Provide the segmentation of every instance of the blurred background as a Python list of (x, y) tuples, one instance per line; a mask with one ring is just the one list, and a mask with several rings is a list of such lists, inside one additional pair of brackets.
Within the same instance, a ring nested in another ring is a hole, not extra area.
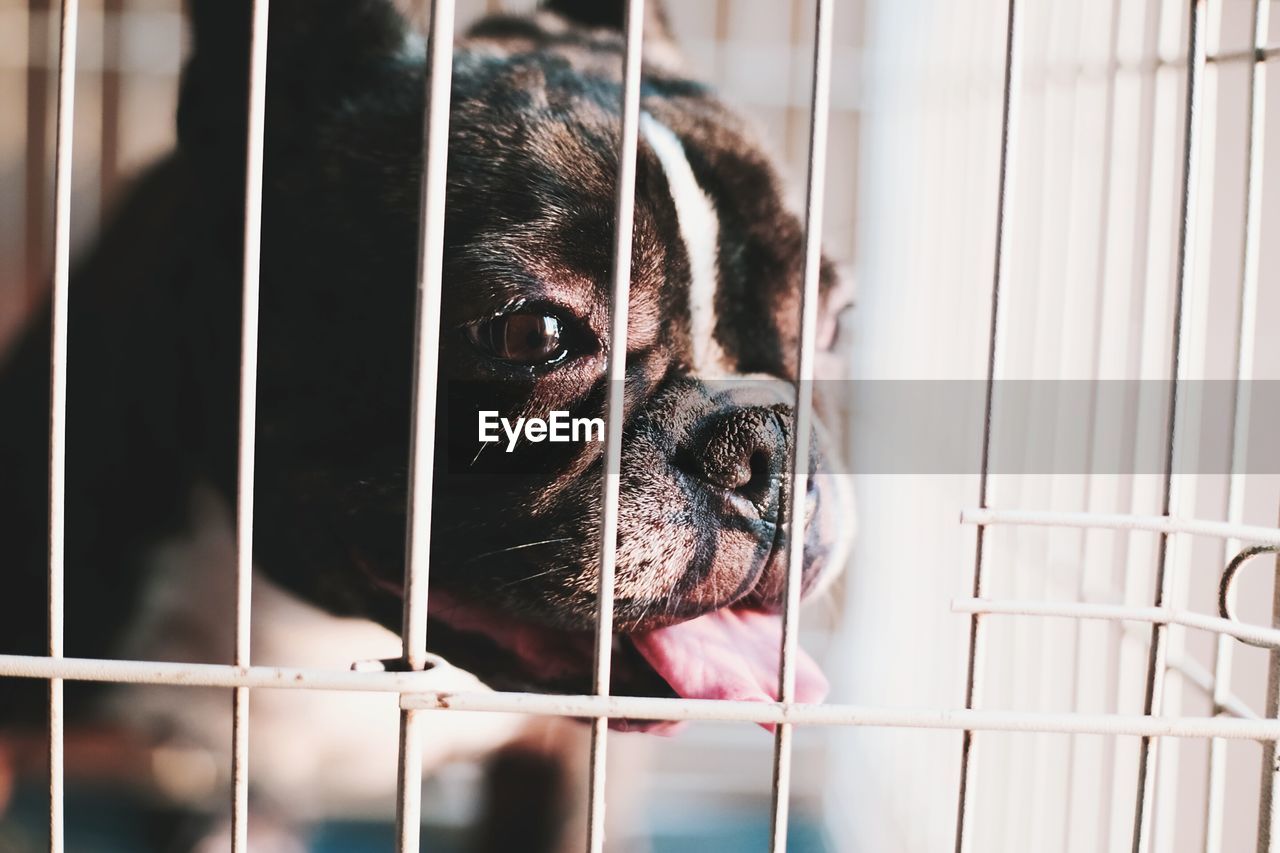
[[(870, 402), (877, 381), (985, 380), (989, 347), (1007, 3), (1002, 0), (837, 0), (824, 234), (827, 253), (856, 281), (857, 307), (846, 324), (853, 377), (850, 405), (852, 471), (873, 471), (883, 436), (902, 427)], [(1012, 191), (1005, 235), (1009, 254), (1000, 323), (1002, 380), (1168, 380), (1173, 341), (1188, 0), (1062, 0), (1025, 5)], [(977, 470), (855, 475), (859, 536), (850, 568), (829, 599), (806, 608), (803, 641), (834, 679), (832, 701), (881, 706), (949, 708), (963, 706), (969, 621), (950, 602), (971, 595), (975, 531), (958, 518), (979, 499)], [(951, 849), (960, 756), (959, 733), (881, 729), (802, 729), (796, 736), (793, 851), (934, 851)], [(186, 40), (179, 0), (85, 0), (78, 49), (73, 241), (84, 247), (132, 177), (172, 145), (177, 80)], [(973, 851), (1130, 850), (1137, 774), (1137, 738), (983, 733), (974, 740)], [(767, 850), (771, 739), (752, 726), (701, 723), (674, 739), (620, 737), (610, 782), (615, 850)], [(1239, 374), (1252, 2), (1214, 0), (1205, 14), (1211, 62), (1205, 76), (1203, 145), (1184, 352), (1186, 378), (1235, 380)], [(0, 0), (0, 347), (40, 298), (49, 271), (57, 11), (45, 0)], [(786, 168), (798, 206), (806, 172), (813, 3), (809, 0), (693, 0), (666, 5), (692, 67), (757, 122)], [(988, 616), (983, 707), (1020, 710), (1141, 713), (1149, 632), (1145, 625)], [(1152, 604), (1158, 539), (1156, 534), (996, 527), (987, 533), (987, 595), (997, 598)], [(1261, 747), (1249, 741), (1222, 745), (1218, 776), (1210, 781), (1210, 742), (1170, 740), (1158, 753), (1153, 851), (1253, 850), (1258, 829)], [(131, 769), (88, 748), (67, 810), (73, 850), (153, 850), (146, 828), (182, 820), (172, 803), (224, 803), (225, 768), (220, 757), (185, 748), (142, 758), (145, 773), (188, 789), (134, 794), (116, 784)], [(989, 485), (992, 506), (1159, 514), (1162, 478), (1102, 461), (1080, 472), (1001, 473)], [(1234, 701), (1265, 714), (1268, 654), (1241, 644), (1222, 656), (1212, 635), (1172, 628), (1164, 714), (1212, 715), (1221, 711), (1204, 687), (1215, 669)], [(1252, 319), (1258, 335), (1242, 366), (1258, 380), (1280, 377), (1280, 252), (1280, 87), (1270, 88), (1263, 115), (1260, 273)], [(389, 848), (394, 799), (379, 789), (362, 798), (331, 792), (314, 809), (313, 851)], [(478, 812), (479, 765), (462, 759), (431, 779), (424, 804), (433, 850), (451, 850)], [(1224, 551), (1220, 540), (1175, 537), (1169, 557), (1177, 605), (1213, 615)], [(1180, 476), (1173, 514), (1224, 520), (1231, 478), (1223, 471)], [(0, 850), (26, 850), (45, 808), (38, 779), (19, 785), (10, 814), (0, 820)], [(1280, 509), (1280, 475), (1257, 470), (1236, 482), (1243, 522), (1275, 527)], [(1055, 432), (1054, 414), (1043, 407), (1002, 417), (992, 443), (1011, 455)], [(1271, 625), (1272, 576), (1256, 566), (1241, 580), (1240, 618)], [(927, 412), (959, 447), (981, 447), (981, 410)], [(1133, 419), (1096, 420), (1089, 435), (1129, 435), (1131, 446), (1164, 434)], [(530, 9), (533, 3), (459, 0), (459, 29), (488, 11)], [(383, 783), (393, 783), (394, 729), (368, 734), (391, 752)], [(331, 697), (311, 693), (290, 712), (319, 714)]]

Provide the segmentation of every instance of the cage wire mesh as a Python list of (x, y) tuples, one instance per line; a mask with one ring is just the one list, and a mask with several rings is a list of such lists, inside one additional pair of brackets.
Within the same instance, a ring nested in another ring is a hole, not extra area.
[[(1266, 76), (1278, 50), (1268, 0), (1089, 0), (1079, 3), (792, 3), (673, 4), (670, 11), (693, 62), (766, 123), (792, 169), (811, 237), (808, 288), (819, 234), (837, 260), (860, 264), (855, 372), (861, 378), (976, 380), (984, 385), (983, 418), (956, 430), (983, 454), (981, 469), (962, 476), (867, 477), (861, 485), (862, 537), (828, 652), (840, 677), (835, 702), (821, 706), (608, 698), (608, 655), (600, 655), (596, 696), (420, 693), (411, 673), (253, 667), (248, 642), (252, 499), (256, 270), (265, 53), (255, 44), (246, 236), (244, 345), (238, 555), (237, 657), (233, 666), (62, 659), (60, 641), (60, 435), (65, 426), (65, 312), (72, 247), (92, 234), (124, 175), (169, 143), (167, 125), (181, 53), (181, 10), (173, 3), (136, 0), (69, 1), (4, 5), (4, 109), (27, 120), (6, 124), (4, 196), (4, 335), (35, 301), (52, 260), (55, 324), (49, 656), (0, 655), (0, 674), (50, 680), (50, 850), (64, 849), (60, 712), (62, 679), (215, 686), (236, 691), (232, 850), (246, 850), (248, 708), (259, 688), (384, 691), (401, 694), (399, 850), (419, 849), (423, 715), (468, 710), (594, 718), (587, 848), (603, 850), (607, 733), (608, 716), (779, 723), (772, 779), (773, 850), (786, 850), (789, 802), (821, 808), (835, 849), (1280, 850), (1272, 822), (1280, 635), (1264, 550), (1226, 584), (1228, 563), (1249, 546), (1278, 546), (1276, 472), (1250, 470), (1236, 455), (1221, 473), (1178, 474), (1196, 399), (1174, 393), (1115, 424), (1097, 417), (1087, 439), (1125, 430), (1162, 437), (1163, 472), (1022, 474), (990, 470), (989, 455), (1056, 430), (1053, 398), (1036, 399), (1010, 424), (999, 415), (1006, 380), (1231, 380), (1239, 390), (1276, 377), (1280, 344), (1265, 332), (1280, 316), (1275, 251), (1277, 137)], [(423, 12), (435, 61), (427, 128), (416, 411), (429, 411), (434, 392), (448, 62), (453, 31), (493, 4), (435, 1)], [(423, 665), (430, 489), (413, 488), (403, 655), (415, 669)], [(637, 61), (628, 62), (613, 310), (625, 320), (628, 196), (636, 134)], [(428, 418), (415, 418), (415, 482), (421, 483), (433, 438)], [(875, 411), (854, 408), (854, 460), (878, 426)], [(606, 476), (605, 560), (612, 559), (617, 473)], [(718, 726), (700, 734), (699, 749), (730, 754), (739, 742)], [(617, 472), (619, 400), (611, 400), (610, 461)], [(820, 772), (790, 781), (793, 750)], [(788, 41), (763, 48), (756, 38), (784, 23)], [(1231, 397), (1233, 427), (1246, 421), (1247, 392)], [(729, 785), (728, 776), (702, 773), (690, 787)], [(834, 734), (808, 743), (792, 732), (811, 727)], [(790, 596), (787, 646), (795, 646), (796, 606)], [(258, 33), (268, 14), (267, 0), (256, 0)], [(612, 610), (606, 569), (600, 611)], [(678, 760), (657, 770), (680, 777)], [(627, 55), (638, 59), (634, 24)]]

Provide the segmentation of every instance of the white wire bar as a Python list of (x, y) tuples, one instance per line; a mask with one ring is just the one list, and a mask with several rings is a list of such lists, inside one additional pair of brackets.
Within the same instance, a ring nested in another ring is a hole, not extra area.
[[(236, 515), (236, 593), (234, 662), (238, 666), (248, 666), (250, 659), (258, 353), (262, 203), (269, 0), (254, 0), (252, 10), (245, 201), (242, 316)], [(237, 686), (233, 695), (232, 765), (232, 853), (246, 853), (248, 846), (249, 724), (249, 689)]]
[(952, 611), (960, 613), (1079, 618), (1146, 622), (1155, 625), (1176, 625), (1208, 631), (1274, 650), (1280, 649), (1280, 630), (1249, 624), (1166, 606), (1144, 607), (1095, 603), (981, 599), (970, 598), (952, 601)]
[[(397, 672), (266, 666), (244, 666), (106, 659), (11, 655), (0, 654), (0, 677), (76, 680), (80, 681), (224, 688), (259, 688), (398, 693), (418, 692), (427, 688), (432, 678), (423, 672)], [(449, 667), (446, 662), (437, 658), (436, 667)]]
[(1263, 63), (1280, 56), (1280, 46), (1268, 46), (1265, 42), (1266, 32), (1264, 29), (1262, 42), (1255, 40), (1253, 49), (1245, 51), (1226, 51), (1206, 57), (1207, 62), (1216, 63), (1246, 62)]
[[(796, 681), (795, 664), (798, 641), (806, 530), (804, 509), (809, 486), (810, 435), (812, 429), (814, 365), (815, 361), (817, 315), (822, 254), (822, 231), (830, 102), (831, 55), (833, 4), (830, 0), (816, 0), (805, 224), (805, 254), (801, 302), (801, 321), (791, 466), (791, 500), (787, 508), (788, 558), (782, 619), (783, 634), (779, 666), (778, 696), (783, 703), (794, 702)], [(776, 726), (772, 775), (771, 852), (786, 852), (793, 757), (793, 729), (785, 722)]]
[[(1162, 376), (1168, 369), (1171, 289), (1168, 285), (1167, 260), (1174, 252), (1175, 235), (1165, 226), (1166, 213), (1177, 207), (1177, 168), (1181, 154), (1180, 141), (1167, 129), (1179, 122), (1182, 101), (1179, 70), (1187, 64), (1182, 40), (1185, 0), (1144, 0), (1142, 21), (1131, 26), (1129, 50), (1149, 58), (1136, 81), (1136, 100), (1130, 99), (1129, 108), (1137, 114), (1137, 127), (1130, 126), (1125, 142), (1129, 149), (1129, 167), (1138, 177), (1132, 213), (1136, 240), (1128, 270), (1122, 265), (1114, 269), (1122, 283), (1136, 273), (1143, 304), (1128, 312), (1130, 326), (1113, 331), (1131, 338), (1129, 361), (1145, 376)], [(1105, 812), (1107, 821), (1099, 845), (1115, 851), (1132, 846), (1134, 835), (1134, 782), (1138, 775), (1139, 744), (1115, 743), (1109, 751), (1110, 775)], [(1156, 548), (1165, 544), (1160, 537), (1120, 536), (1119, 600), (1135, 604), (1150, 599), (1151, 569), (1157, 562)], [(1140, 684), (1144, 698), (1154, 634), (1148, 627), (1146, 641), (1140, 645), (1122, 641), (1110, 649), (1116, 656), (1106, 691), (1108, 703), (1132, 700), (1133, 688)], [(1125, 485), (1115, 505), (1145, 508), (1155, 503), (1163, 515), (1171, 515), (1164, 503), (1168, 485), (1162, 477), (1137, 479)], [(1170, 405), (1140, 404), (1134, 412), (1142, 429), (1161, 430)]]
[[(1276, 795), (1280, 786), (1280, 756), (1275, 742), (1263, 743), (1262, 758), (1257, 850), (1261, 853), (1280, 853), (1280, 798)], [(1280, 649), (1273, 648), (1269, 657), (1266, 710), (1269, 719), (1280, 719)], [(1280, 629), (1280, 556), (1277, 556), (1275, 575), (1278, 579), (1273, 588), (1272, 624)]]
[[(421, 189), (419, 258), (412, 419), (407, 506), (406, 554), (402, 637), (404, 661), (411, 671), (421, 670), (428, 662), (426, 646), (429, 564), (441, 308), (449, 117), (453, 56), (454, 0), (432, 0), (427, 45), (424, 121), (423, 171)], [(417, 853), (421, 845), (422, 734), (412, 710), (401, 710), (400, 723), (396, 822), (398, 852)]]
[[(996, 380), (1001, 371), (1004, 351), (1001, 290), (1009, 274), (1009, 243), (1006, 233), (1015, 176), (1013, 149), (1019, 115), (1018, 102), (1021, 86), (1020, 50), (1021, 42), (1018, 0), (1008, 0), (997, 201), (984, 419), (979, 490), (979, 506), (986, 509), (990, 496), (989, 468), (993, 428)], [(964, 730), (962, 737), (954, 845), (955, 853), (968, 853), (970, 847), (966, 830), (971, 824), (974, 734), (972, 730)], [(983, 676), (983, 634), (980, 614), (972, 614), (970, 621), (965, 696), (965, 709), (974, 709), (981, 700)], [(984, 564), (986, 546), (985, 525), (977, 527), (972, 587), (974, 598), (982, 598), (985, 589)]]
[(981, 508), (964, 510), (961, 514), (961, 523), (985, 526), (998, 525), (1023, 525), (1152, 532), (1166, 534), (1185, 534), (1239, 540), (1243, 542), (1267, 545), (1280, 545), (1280, 528), (1168, 516), (996, 509)]
[[(1166, 666), (1183, 677), (1187, 683), (1196, 688), (1207, 698), (1214, 698), (1217, 683), (1212, 673), (1192, 658), (1170, 654), (1166, 661)], [(1245, 719), (1260, 719), (1260, 715), (1239, 697), (1233, 693), (1228, 692), (1214, 699), (1214, 712)]]
[[(1166, 661), (1167, 668), (1178, 673), (1192, 686), (1199, 690), (1205, 698), (1214, 701), (1214, 712), (1246, 719), (1258, 719), (1262, 716), (1237, 695), (1229, 690), (1223, 692), (1220, 701), (1214, 699), (1217, 682), (1213, 673), (1192, 658), (1176, 654), (1170, 654)], [(1143, 632), (1136, 625), (1124, 627), (1124, 637), (1144, 646), (1150, 641), (1149, 632)], [(1231, 637), (1224, 637), (1226, 642), (1231, 642)]]
[(352, 691), (402, 694), (401, 707), (416, 711), (480, 711), (580, 718), (604, 717), (677, 721), (711, 721), (774, 724), (976, 730), (1165, 737), (1220, 737), (1237, 740), (1280, 741), (1280, 720), (1215, 717), (1152, 717), (1133, 715), (896, 708), (846, 705), (519, 693), (422, 691), (425, 673), (374, 672), (265, 666), (238, 667), (231, 665), (0, 655), (0, 677), (8, 677), (193, 687)]
[[(1232, 471), (1228, 485), (1227, 520), (1238, 525), (1243, 519), (1246, 478), (1240, 468), (1250, 409), (1249, 391), (1256, 346), (1261, 224), (1263, 149), (1265, 141), (1266, 68), (1264, 51), (1269, 27), (1270, 0), (1255, 0), (1252, 21), (1252, 43), (1257, 53), (1251, 66), (1249, 83), (1250, 93), (1246, 116), (1246, 170), (1239, 319), (1236, 348), (1236, 396), (1233, 403), (1231, 451)], [(1210, 743), (1204, 853), (1222, 853), (1225, 813), (1227, 750), (1225, 741), (1216, 738)], [(1224, 636), (1217, 640), (1213, 669), (1214, 682), (1213, 701), (1219, 708), (1230, 694), (1233, 646)], [(1233, 538), (1224, 543), (1223, 555), (1239, 551), (1243, 543)], [(1234, 591), (1228, 591), (1228, 606), (1234, 603)]]
[[(1201, 94), (1198, 110), (1208, 118), (1197, 132), (1197, 186), (1214, 187), (1219, 145), (1230, 141), (1216, 120), (1222, 84), (1230, 79), (1228, 72), (1207, 60), (1220, 51), (1226, 11), (1221, 3), (1206, 4), (1200, 22), (1206, 59), (1199, 83)], [(1207, 362), (1212, 344), (1208, 327), (1199, 319), (1207, 316), (1215, 290), (1203, 271), (1191, 272), (1206, 265), (1191, 263), (1188, 274), (1186, 315), (1196, 320), (1183, 332), (1189, 336), (1183, 345), (1181, 379), (1207, 376)], [(1161, 744), (1161, 757), (1156, 767), (1153, 846), (1163, 849), (1178, 832), (1178, 809), (1168, 806), (1176, 801), (1178, 788), (1186, 774), (1180, 764), (1186, 759), (1180, 748)], [(1188, 607), (1191, 595), (1191, 580), (1197, 568), (1192, 546), (1184, 540), (1174, 540), (1169, 547), (1173, 594), (1162, 606), (1179, 610)], [(1197, 494), (1205, 489), (1205, 477), (1179, 477), (1174, 513), (1197, 506)], [(1176, 678), (1166, 680), (1168, 688), (1159, 706), (1159, 713), (1179, 714), (1187, 682)], [(1191, 230), (1190, 251), (1194, 254), (1204, 251), (1213, 232), (1213, 219), (1208, 218), (1205, 227)], [(1187, 643), (1185, 630), (1167, 631), (1166, 660), (1179, 656)], [(1199, 402), (1190, 397), (1181, 417), (1184, 424), (1202, 417)], [(1194, 442), (1178, 451), (1184, 465), (1193, 466), (1201, 453)], [(1203, 216), (1212, 205), (1212, 192), (1197, 196), (1202, 199), (1192, 216)], [(1248, 390), (1238, 383), (1233, 386), (1235, 402), (1231, 416), (1237, 416), (1236, 405), (1247, 399)], [(1233, 466), (1242, 465), (1235, 451), (1246, 444), (1234, 442), (1240, 431), (1234, 430), (1230, 452)], [(1231, 649), (1233, 637), (1221, 633), (1214, 639), (1217, 647)], [(1230, 542), (1217, 542), (1216, 546), (1230, 548)], [(1232, 478), (1232, 482), (1243, 486), (1243, 478)], [(1225, 564), (1228, 555), (1212, 562)], [(1227, 521), (1243, 521), (1228, 514)]]
[[(49, 657), (57, 660), (64, 655), (65, 611), (65, 451), (67, 398), (67, 361), (70, 252), (70, 229), (76, 59), (79, 8), (78, 0), (62, 0), (61, 9), (55, 155), (55, 210), (51, 347), (51, 381), (49, 471), (48, 586), (48, 627), (47, 646)], [(62, 853), (65, 843), (65, 822), (64, 701), (62, 680), (51, 677), (48, 687), (49, 764), (49, 848), (52, 853)]]
[(1142, 715), (1058, 713), (933, 708), (917, 709), (825, 704), (789, 704), (745, 701), (555, 695), (542, 694), (469, 692), (405, 694), (401, 706), (422, 709), (493, 712), (580, 718), (602, 715), (665, 721), (710, 721), (773, 724), (1025, 732), (1151, 737), (1223, 737), (1241, 740), (1274, 741), (1280, 738), (1280, 720), (1215, 717), (1153, 717)]
[[(607, 697), (610, 690), (622, 440), (623, 435), (631, 263), (645, 10), (644, 0), (628, 0), (626, 5), (625, 46), (616, 196), (611, 299), (611, 320), (606, 378), (605, 442), (602, 479), (602, 513), (599, 544), (599, 580), (593, 676), (594, 694)], [(604, 851), (608, 718), (598, 715), (591, 723), (588, 814), (586, 847), (592, 853)]]
[[(1188, 284), (1193, 274), (1196, 231), (1198, 179), (1200, 167), (1202, 82), (1205, 68), (1206, 47), (1204, 14), (1207, 0), (1191, 0), (1187, 27), (1188, 61), (1184, 114), (1184, 137), (1176, 277), (1174, 285), (1174, 323), (1170, 373), (1171, 389), (1168, 418), (1162, 514), (1170, 515), (1174, 504), (1174, 461), (1178, 446), (1178, 421), (1181, 413), (1178, 387), (1185, 366), (1183, 359), (1189, 319)], [(1144, 737), (1139, 748), (1137, 790), (1133, 823), (1132, 853), (1149, 853), (1153, 832), (1156, 791), (1155, 765), (1157, 760), (1158, 742)], [(1165, 659), (1167, 650), (1167, 625), (1154, 622), (1148, 657), (1144, 712), (1151, 715), (1160, 711), (1164, 694)], [(1174, 572), (1168, 569), (1169, 533), (1160, 533), (1157, 558), (1155, 607), (1161, 607), (1169, 601), (1175, 588)]]

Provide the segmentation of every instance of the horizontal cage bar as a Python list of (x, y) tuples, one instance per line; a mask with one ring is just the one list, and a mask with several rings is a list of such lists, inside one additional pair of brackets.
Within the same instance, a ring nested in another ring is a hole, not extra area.
[(961, 523), (982, 526), (1008, 525), (1060, 527), (1082, 529), (1102, 529), (1173, 534), (1185, 534), (1238, 540), (1251, 543), (1280, 545), (1280, 528), (1158, 515), (1146, 515), (974, 508), (961, 511)]
[(0, 655), (0, 677), (13, 677), (194, 687), (354, 691), (402, 694), (402, 707), (407, 710), (478, 711), (583, 718), (622, 718), (678, 721), (687, 720), (820, 726), (851, 726), (1170, 737), (1221, 738), (1266, 741), (1280, 740), (1280, 720), (1207, 717), (1149, 717), (1140, 715), (1021, 712), (954, 709), (915, 709), (831, 704), (773, 703), (741, 701), (485, 692), (448, 693), (423, 690), (426, 672), (368, 672), (300, 668), (152, 662)]

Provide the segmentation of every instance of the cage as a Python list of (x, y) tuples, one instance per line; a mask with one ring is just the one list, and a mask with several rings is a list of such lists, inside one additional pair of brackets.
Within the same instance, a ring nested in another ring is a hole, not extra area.
[[(423, 819), (466, 810), (453, 802), (468, 780), (445, 771), (423, 795), (424, 720), (471, 711), (592, 719), (580, 847), (679, 849), (656, 833), (605, 837), (605, 816), (647, 801), (637, 822), (704, 846), (810, 850), (1271, 850), (1280, 628), (1267, 567), (1279, 542), (1280, 471), (1271, 437), (1280, 293), (1271, 276), (1276, 197), (1267, 69), (1276, 56), (1268, 0), (1093, 0), (1069, 4), (720, 0), (667, 8), (691, 64), (764, 125), (792, 176), (792, 200), (807, 224), (806, 320), (797, 397), (801, 413), (810, 405), (819, 249), (857, 273), (857, 307), (844, 327), (853, 340), (847, 397), (860, 532), (832, 614), (799, 609), (798, 562), (793, 561), (777, 704), (609, 697), (609, 654), (598, 653), (594, 696), (423, 691), (413, 672), (256, 664), (250, 655), (257, 287), (267, 0), (256, 0), (250, 129), (235, 585), (235, 660), (220, 664), (64, 658), (61, 644), (60, 443), (67, 416), (65, 303), (75, 297), (69, 258), (109, 212), (125, 176), (167, 146), (183, 51), (183, 10), (160, 0), (8, 4), (3, 99), (6, 153), (0, 341), (36, 303), (51, 259), (54, 309), (49, 655), (0, 655), (0, 675), (49, 681), (49, 850), (67, 849), (61, 690), (64, 681), (95, 680), (217, 688), (235, 696), (228, 779), (231, 849), (248, 850), (249, 788), (255, 775), (247, 710), (267, 691), (364, 691), (398, 696), (399, 737), (396, 849), (419, 850)], [(496, 5), (437, 0), (418, 9), (430, 59), (412, 478), (403, 656), (410, 670), (426, 666), (427, 555), (439, 297), (450, 48), (455, 30)], [(614, 340), (625, 337), (631, 211), (639, 117), (642, 0), (630, 0), (612, 304)], [(615, 716), (701, 721), (684, 739), (652, 748), (641, 785), (607, 771), (606, 752), (629, 749), (605, 722)], [(610, 392), (600, 623), (611, 623), (622, 399)], [(831, 703), (794, 703), (794, 650), (802, 628), (834, 677)], [(707, 834), (714, 822), (758, 824), (760, 831), (737, 836)], [(748, 724), (776, 724), (772, 753)]]

